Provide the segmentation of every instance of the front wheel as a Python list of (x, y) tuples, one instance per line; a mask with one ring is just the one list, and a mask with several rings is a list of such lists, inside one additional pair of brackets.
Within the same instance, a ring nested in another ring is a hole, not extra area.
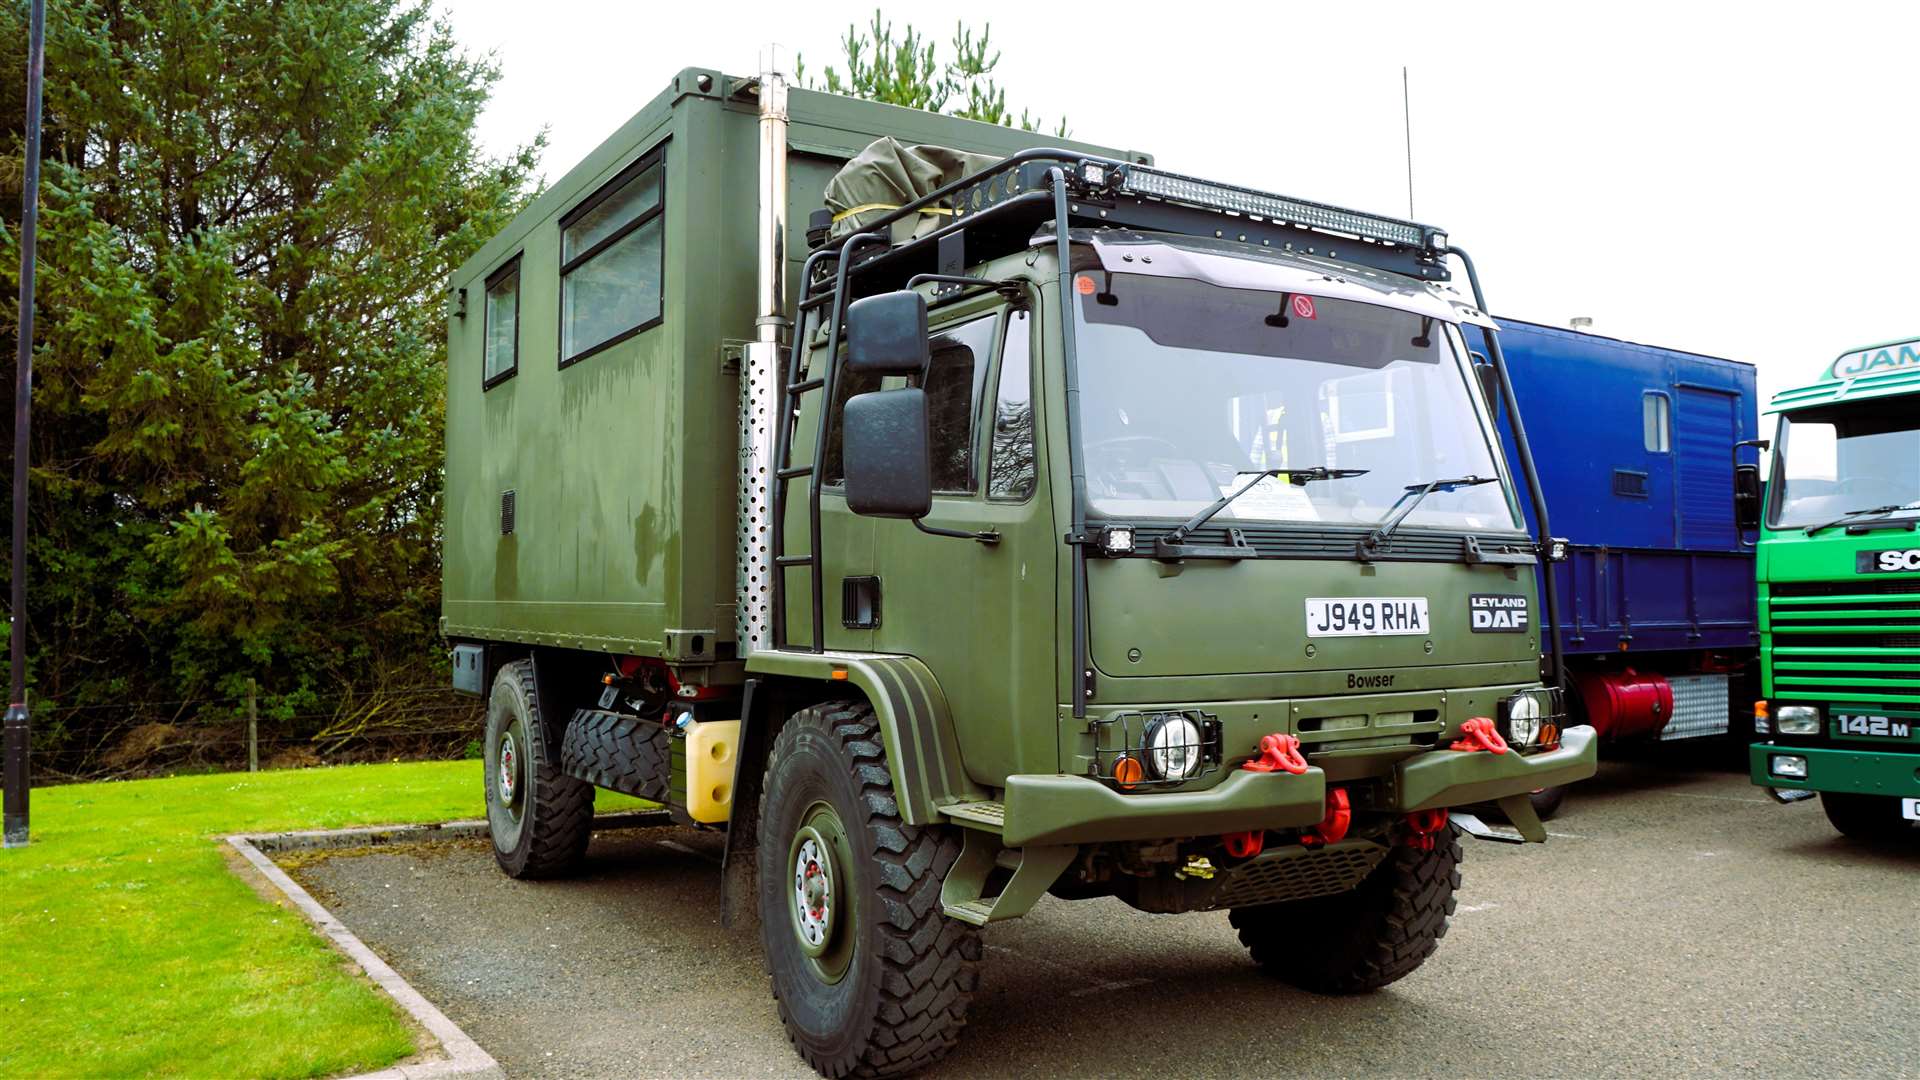
[(1821, 792), (1822, 808), (1833, 827), (1848, 838), (1873, 842), (1887, 842), (1902, 839), (1920, 839), (1920, 833), (1901, 815), (1899, 797), (1831, 792)]
[(983, 944), (975, 927), (944, 917), (941, 884), (960, 853), (960, 837), (949, 827), (908, 825), (900, 818), (873, 710), (866, 703), (840, 702), (810, 707), (793, 715), (771, 747), (760, 811), (757, 886), (764, 951), (781, 1018), (798, 1053), (823, 1076), (888, 1076), (911, 1072), (937, 1061), (956, 1043), (974, 990)]
[(1320, 993), (1347, 994), (1372, 991), (1392, 983), (1415, 970), (1434, 952), (1454, 909), (1462, 854), (1455, 830), (1450, 827), (1436, 835), (1432, 851), (1398, 846), (1355, 888), (1343, 894), (1230, 910), (1230, 923), (1256, 963), (1270, 974), (1300, 988)]

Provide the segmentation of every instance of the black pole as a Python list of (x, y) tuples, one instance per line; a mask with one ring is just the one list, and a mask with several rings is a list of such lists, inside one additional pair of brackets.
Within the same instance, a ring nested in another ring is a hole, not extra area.
[[(1488, 330), (1485, 335), (1491, 360), (1497, 374), (1502, 399), (1505, 406), (1539, 532), (1538, 543), (1546, 620), (1546, 641), (1554, 682), (1564, 696), (1568, 691), (1558, 610), (1555, 567), (1545, 557), (1552, 538), (1548, 510), (1496, 330)], [(1459, 258), (1466, 270), (1476, 306), (1491, 319), (1473, 261), (1466, 251), (1450, 246), (1449, 251)]]
[(4, 721), (4, 847), (25, 847), (29, 838), (29, 720), (25, 694), (26, 668), (26, 533), (33, 334), (35, 257), (41, 149), (41, 120), (44, 59), (44, 0), (32, 0), (31, 11), (22, 217), (13, 468), (11, 622), (10, 627), (11, 675), (9, 702)]

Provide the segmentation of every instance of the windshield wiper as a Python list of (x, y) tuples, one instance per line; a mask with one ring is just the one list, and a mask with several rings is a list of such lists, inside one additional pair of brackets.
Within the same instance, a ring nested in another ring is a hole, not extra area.
[(1440, 479), (1428, 483), (1408, 485), (1403, 494), (1388, 510), (1388, 516), (1373, 528), (1357, 545), (1356, 556), (1362, 561), (1369, 561), (1405, 518), (1412, 513), (1426, 496), (1437, 490), (1446, 491), (1498, 482), (1498, 478), (1469, 475), (1464, 477)]
[(1191, 533), (1204, 525), (1219, 512), (1262, 481), (1273, 476), (1286, 474), (1291, 485), (1302, 486), (1310, 482), (1363, 475), (1370, 471), (1365, 469), (1331, 469), (1318, 465), (1306, 467), (1287, 467), (1262, 470), (1254, 474), (1250, 480), (1239, 488), (1223, 496), (1176, 528), (1156, 542), (1156, 552), (1167, 553), (1185, 543)]
[[(1826, 529), (1840, 525), (1859, 518), (1889, 514), (1909, 510), (1920, 509), (1920, 502), (1914, 503), (1896, 504), (1849, 511), (1834, 520), (1805, 528), (1805, 534), (1810, 537)], [(1907, 523), (1909, 529), (1913, 528), (1913, 523)]]

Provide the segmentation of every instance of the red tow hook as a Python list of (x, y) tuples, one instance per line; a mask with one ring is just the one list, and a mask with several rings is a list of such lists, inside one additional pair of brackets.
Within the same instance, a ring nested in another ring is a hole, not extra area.
[(1451, 744), (1449, 750), (1468, 752), (1484, 750), (1496, 754), (1508, 753), (1509, 746), (1496, 729), (1492, 720), (1484, 717), (1475, 717), (1463, 722), (1462, 737)]
[(1406, 839), (1407, 846), (1419, 851), (1432, 851), (1435, 845), (1437, 835), (1448, 826), (1449, 814), (1446, 808), (1438, 808), (1409, 813), (1405, 819), (1409, 834)]
[(1348, 833), (1352, 818), (1350, 801), (1346, 788), (1332, 787), (1327, 790), (1325, 815), (1319, 824), (1302, 834), (1301, 841), (1302, 845), (1309, 848), (1315, 848), (1342, 840)]
[(1228, 854), (1233, 858), (1240, 859), (1251, 858), (1263, 851), (1265, 834), (1263, 830), (1250, 831), (1222, 834), (1221, 839)]
[(1260, 756), (1247, 761), (1241, 766), (1245, 771), (1268, 772), (1282, 771), (1293, 774), (1303, 774), (1308, 770), (1308, 764), (1300, 753), (1300, 741), (1291, 734), (1278, 733), (1264, 736), (1260, 744)]

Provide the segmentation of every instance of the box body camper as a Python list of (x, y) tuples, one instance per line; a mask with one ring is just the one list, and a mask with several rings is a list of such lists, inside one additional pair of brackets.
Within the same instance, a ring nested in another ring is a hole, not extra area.
[[(480, 251), (450, 284), (445, 624), (460, 689), (487, 696), (486, 795), (497, 858), (516, 877), (559, 875), (580, 861), (596, 786), (654, 798), (685, 825), (726, 830), (723, 896), (755, 911), (778, 1006), (797, 1050), (825, 1075), (902, 1073), (939, 1057), (963, 1025), (987, 927), (1053, 897), (1115, 896), (1149, 912), (1225, 910), (1256, 961), (1297, 985), (1338, 993), (1384, 986), (1426, 960), (1452, 911), (1460, 834), (1544, 841), (1525, 794), (1593, 773), (1592, 731), (1573, 725), (1543, 670), (1537, 624), (1477, 627), (1475, 611), (1540, 612), (1536, 543), (1521, 518), (1517, 478), (1504, 461), (1486, 393), (1510, 394), (1497, 345), (1477, 370), (1461, 331), (1492, 322), (1447, 282), (1464, 257), (1436, 228), (1166, 172), (1144, 156), (692, 68)], [(1489, 800), (1508, 811), (1514, 835), (1449, 810)]]

